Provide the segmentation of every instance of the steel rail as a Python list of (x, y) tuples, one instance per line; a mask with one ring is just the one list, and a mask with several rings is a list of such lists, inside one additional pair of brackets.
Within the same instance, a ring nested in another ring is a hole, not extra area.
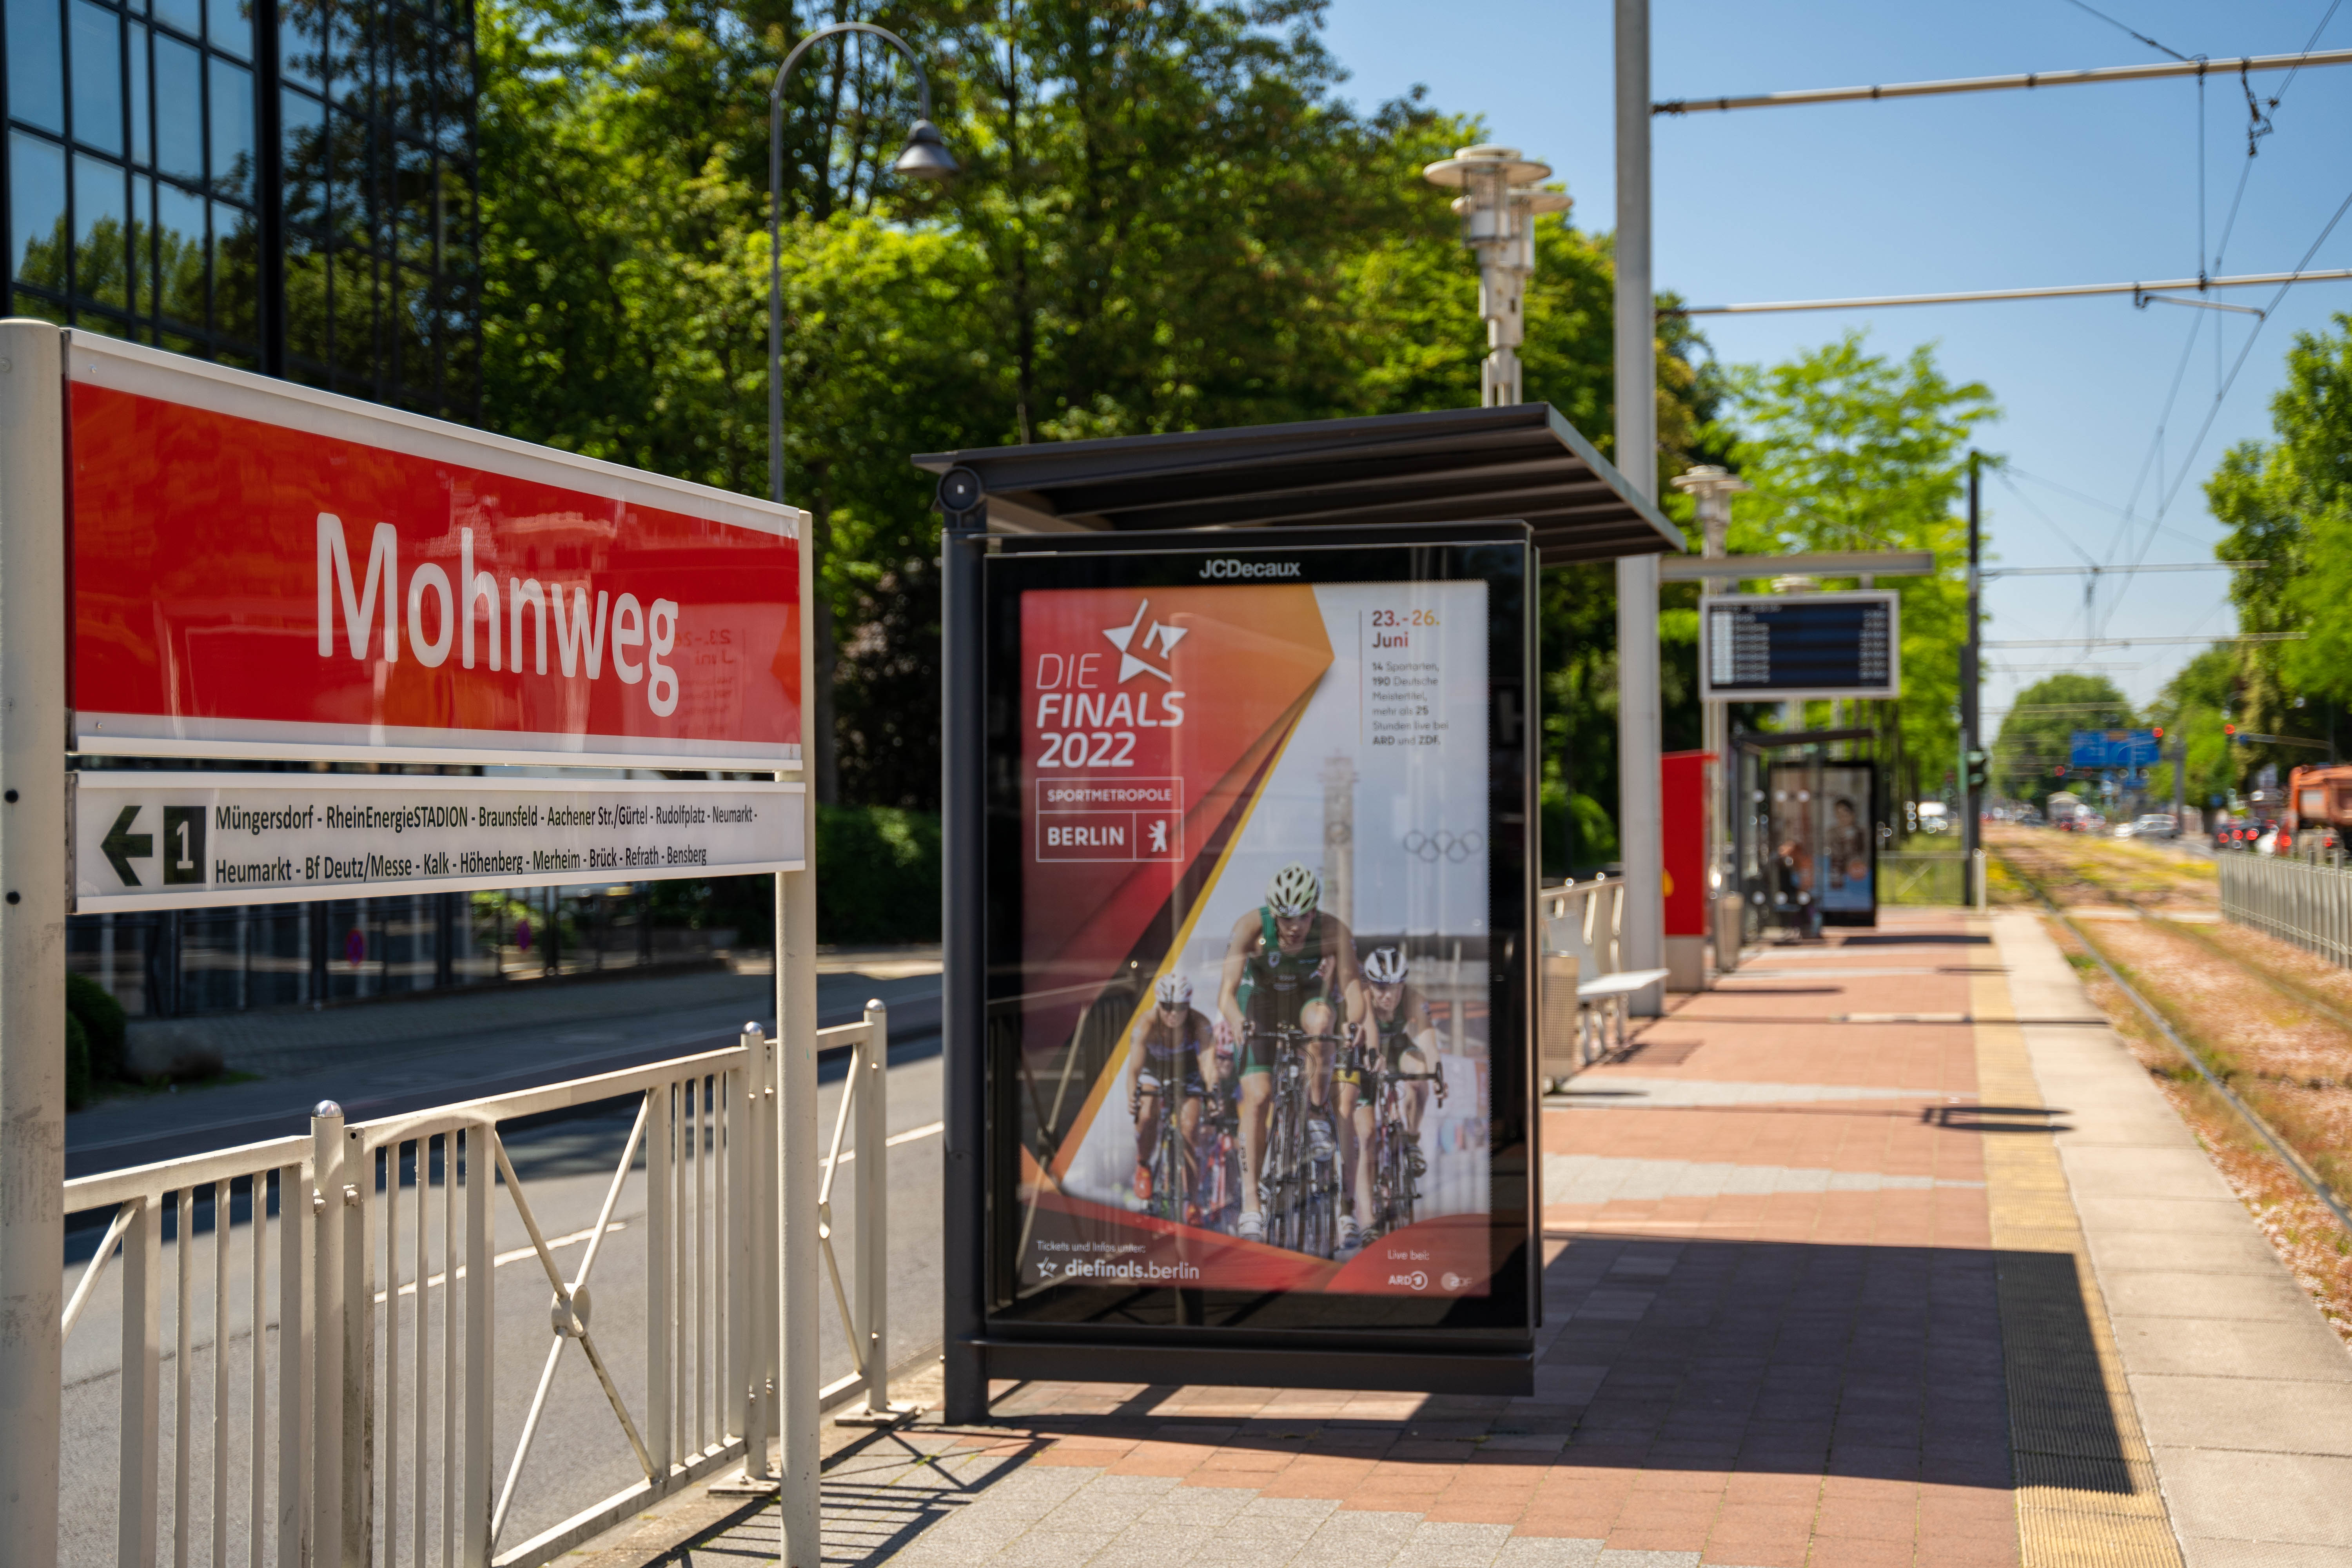
[(1939, 304), (2022, 300), (2107, 295), (2148, 295), (2157, 290), (2189, 289), (2200, 292), (2213, 289), (2287, 285), (2301, 282), (2352, 280), (2352, 268), (2332, 268), (2158, 280), (2099, 283), (1812, 300), (1744, 302), (1706, 306), (1660, 306), (1655, 313), (1662, 317), (1869, 309)]
[(1653, 116), (1683, 116), (1690, 113), (1949, 95), (1962, 93), (2099, 84), (2234, 73), (2241, 74), (2352, 63), (2352, 48), (2288, 54), (2165, 62), (1853, 87), (1788, 90), (1751, 95), (1667, 100), (1652, 103)]
[[(2004, 854), (2003, 860), (2024, 880), (2046, 909), (2072, 932), (2083, 947), (2163, 1038), (2199, 1074), (2263, 1141), (2294, 1176), (2322, 1203), (2347, 1233), (2352, 1233), (2352, 1214), (2326, 1181), (2269, 1126), (2268, 1122), (2208, 1067), (2200, 1054), (2186, 1043), (2170, 1024), (2121, 973), (2077, 923), (2051, 898), (2042, 882)], [(2126, 898), (2102, 885), (2102, 889), (2146, 921), (2158, 920)], [(2250, 973), (2278, 989), (2274, 979), (2251, 965), (2241, 963)], [(2160, 921), (2168, 928), (2176, 922)]]

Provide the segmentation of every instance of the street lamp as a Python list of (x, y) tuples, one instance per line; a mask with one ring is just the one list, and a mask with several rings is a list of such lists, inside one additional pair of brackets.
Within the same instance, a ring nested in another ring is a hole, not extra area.
[(1481, 406), (1496, 406), (1524, 402), (1522, 367), (1517, 352), (1524, 338), (1524, 291), (1534, 267), (1533, 218), (1539, 213), (1566, 211), (1572, 204), (1567, 195), (1532, 188), (1552, 174), (1549, 165), (1524, 159), (1517, 148), (1483, 144), (1459, 149), (1454, 157), (1426, 165), (1423, 176), (1433, 184), (1466, 190), (1451, 206), (1464, 220), (1464, 239), (1478, 255), (1480, 268), (1480, 314), (1487, 323), (1490, 352), (1482, 368)]
[(909, 129), (907, 144), (893, 165), (895, 174), (916, 179), (939, 182), (957, 173), (960, 167), (931, 119), (930, 87), (919, 58), (905, 40), (884, 27), (863, 22), (845, 22), (824, 26), (803, 38), (787, 56), (777, 71), (771, 90), (771, 127), (769, 357), (771, 499), (779, 504), (784, 503), (783, 411), (781, 371), (782, 328), (780, 241), (782, 171), (783, 93), (791, 70), (814, 44), (834, 36), (861, 32), (877, 37), (897, 48), (908, 59), (918, 79), (920, 111)]
[[(1727, 702), (1709, 700), (1704, 703), (1702, 749), (1716, 755), (1720, 802), (1711, 815), (1717, 840), (1716, 865), (1719, 886), (1737, 887), (1736, 826), (1746, 792), (1744, 760), (1730, 746)], [(1709, 558), (1727, 555), (1732, 495), (1750, 490), (1751, 484), (1718, 465), (1696, 465), (1669, 482), (1694, 498), (1702, 532), (1702, 553)], [(1709, 609), (1706, 600), (1733, 584), (1710, 576), (1702, 584), (1700, 612), (1703, 619)]]

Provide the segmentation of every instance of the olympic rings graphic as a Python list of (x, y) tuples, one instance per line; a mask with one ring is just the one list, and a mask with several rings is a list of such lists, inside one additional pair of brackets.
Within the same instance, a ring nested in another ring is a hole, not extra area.
[(1458, 865), (1481, 853), (1484, 847), (1483, 835), (1475, 830), (1458, 836), (1444, 829), (1433, 834), (1413, 830), (1404, 836), (1401, 845), (1405, 852), (1427, 863), (1433, 863), (1441, 858)]

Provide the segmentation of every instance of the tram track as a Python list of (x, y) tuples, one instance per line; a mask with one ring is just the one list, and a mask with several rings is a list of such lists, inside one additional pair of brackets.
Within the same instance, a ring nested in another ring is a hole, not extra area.
[[(2210, 1042), (2193, 1045), (2090, 933), (2056, 899), (2037, 869), (2049, 872), (2051, 866), (2029, 867), (2013, 844), (1993, 847), (2004, 867), (2071, 935), (2157, 1034), (2350, 1237), (2352, 1233), (2352, 1210), (2310, 1158), (2236, 1090), (2224, 1074), (2216, 1072), (2208, 1056), (2229, 1059), (2234, 1053)], [(2352, 1036), (2352, 1014), (2300, 983), (2224, 946), (2208, 932), (2154, 911), (2088, 867), (2067, 865), (2064, 873), (2139, 920), (2190, 944), (2295, 1005), (2322, 1016)], [(2340, 1076), (2324, 1079), (2232, 1067), (2231, 1074), (2278, 1087), (2319, 1091), (2352, 1091), (2352, 1085)]]

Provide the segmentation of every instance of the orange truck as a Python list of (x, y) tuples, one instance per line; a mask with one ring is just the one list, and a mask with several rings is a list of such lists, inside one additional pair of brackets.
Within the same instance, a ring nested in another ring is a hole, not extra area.
[(2352, 834), (2352, 763), (2296, 767), (2290, 773), (2283, 825), (2297, 849), (2333, 848), (2343, 845)]

